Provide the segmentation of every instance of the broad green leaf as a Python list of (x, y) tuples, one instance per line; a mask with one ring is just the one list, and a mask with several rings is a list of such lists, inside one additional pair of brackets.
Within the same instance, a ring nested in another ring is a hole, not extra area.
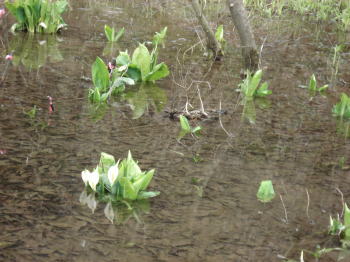
[(268, 89), (268, 83), (266, 82), (264, 82), (258, 89), (256, 93), (256, 96), (260, 97), (264, 97), (268, 95), (272, 94), (272, 91)]
[(146, 190), (146, 189), (151, 181), (153, 177), (155, 171), (156, 170), (152, 169), (145, 174), (140, 176), (133, 184), (134, 187), (136, 192), (142, 191)]
[(125, 177), (121, 177), (123, 178), (120, 178), (119, 182), (123, 189), (123, 197), (124, 199), (135, 200), (137, 199), (137, 193), (134, 188), (130, 181)]
[(114, 27), (113, 29), (107, 25), (105, 25), (104, 28), (105, 34), (108, 40), (109, 41), (113, 41), (114, 31)]
[(345, 204), (344, 217), (344, 223), (345, 229), (344, 240), (349, 241), (350, 241), (350, 210), (347, 205), (348, 204)]
[(142, 81), (141, 71), (137, 68), (132, 65), (131, 64), (128, 68), (126, 75), (131, 78), (136, 82), (140, 81), (141, 79)]
[(153, 38), (152, 44), (155, 46), (159, 45), (161, 45), (159, 44), (164, 45), (164, 41), (166, 36), (167, 31), (167, 27), (165, 27), (160, 33), (156, 32)]
[(125, 31), (125, 30), (124, 26), (116, 35), (114, 38), (114, 41), (117, 42), (123, 35)]
[(321, 93), (327, 90), (329, 86), (327, 85), (325, 85), (321, 87), (317, 90), (320, 92)]
[(100, 157), (99, 168), (99, 173), (101, 174), (103, 173), (107, 173), (109, 168), (114, 165), (115, 165), (115, 161), (114, 156), (111, 155), (106, 153), (102, 152)]
[(131, 62), (129, 54), (126, 52), (120, 52), (120, 53), (116, 59), (116, 62), (117, 66), (122, 66), (129, 65)]
[(219, 25), (217, 29), (215, 35), (216, 40), (220, 43), (224, 41), (224, 36), (223, 25)]
[(188, 133), (192, 132), (191, 131), (191, 128), (188, 120), (185, 116), (181, 115), (180, 116), (179, 118), (180, 120), (181, 129)]
[(92, 80), (94, 84), (94, 86), (103, 92), (106, 91), (109, 85), (109, 74), (107, 68), (107, 67), (101, 58), (97, 57), (95, 62), (93, 63), (92, 68)]
[(153, 71), (148, 74), (146, 78), (146, 81), (155, 81), (165, 77), (169, 75), (169, 71), (167, 65), (163, 63), (160, 63), (154, 67)]
[(271, 180), (264, 180), (266, 181), (261, 181), (261, 183), (259, 189), (257, 193), (257, 198), (262, 202), (267, 203), (265, 202), (270, 202), (275, 196), (275, 194), (272, 182)]
[(250, 81), (248, 89), (246, 94), (248, 97), (252, 97), (257, 89), (258, 86), (261, 80), (262, 74), (262, 70), (258, 70), (253, 76)]
[(146, 192), (143, 191), (139, 193), (137, 197), (138, 200), (140, 200), (154, 197), (159, 195), (161, 193), (157, 191), (153, 192), (150, 192), (152, 191)]
[(202, 127), (200, 126), (196, 126), (198, 127), (193, 128), (191, 132), (195, 134), (201, 131), (202, 129)]
[(148, 74), (149, 74), (150, 70), (151, 60), (151, 56), (147, 48), (144, 44), (139, 44), (139, 45), (135, 50), (132, 56), (132, 63), (136, 65), (139, 70), (140, 70), (141, 74), (142, 81), (145, 81)]

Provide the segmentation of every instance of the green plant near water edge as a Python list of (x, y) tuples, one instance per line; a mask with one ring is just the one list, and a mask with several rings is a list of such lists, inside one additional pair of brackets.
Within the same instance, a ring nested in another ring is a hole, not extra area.
[(265, 82), (261, 85), (260, 85), (262, 74), (262, 70), (259, 70), (253, 75), (248, 71), (246, 75), (248, 75), (247, 76), (239, 86), (241, 92), (247, 100), (252, 99), (255, 97), (264, 97), (268, 95), (272, 94), (272, 91), (268, 89), (268, 84), (269, 83)]
[(342, 93), (340, 98), (340, 102), (339, 102), (333, 107), (332, 112), (335, 116), (340, 118), (343, 119), (350, 119), (350, 98), (344, 93)]
[(188, 120), (185, 116), (181, 115), (180, 116), (179, 118), (181, 129), (180, 133), (178, 137), (180, 139), (186, 135), (187, 134), (189, 134), (198, 135), (202, 128), (201, 126), (197, 126), (193, 128), (190, 125), (190, 124)]
[(54, 2), (47, 0), (16, 0), (12, 2), (6, 0), (5, 5), (11, 14), (16, 17), (17, 22), (11, 27), (11, 31), (27, 31), (31, 33), (48, 33), (50, 34), (55, 33), (66, 26), (61, 16), (61, 14), (65, 11), (68, 4), (67, 0), (59, 0)]
[(113, 156), (106, 153), (101, 153), (100, 161), (96, 168), (91, 172), (87, 170), (82, 171), (82, 179), (87, 189), (95, 192), (100, 200), (104, 202), (114, 202), (126, 200), (134, 201), (135, 200), (145, 199), (159, 195), (159, 192), (147, 192), (146, 190), (153, 177), (155, 170), (153, 169), (149, 171), (142, 171), (138, 165), (133, 159), (130, 150), (127, 158), (116, 162)]
[(105, 25), (104, 28), (105, 34), (108, 40), (108, 41), (112, 42), (116, 42), (121, 38), (124, 33), (125, 29), (123, 27), (119, 32), (115, 32), (115, 29), (110, 27), (111, 26)]
[(275, 193), (272, 182), (271, 180), (264, 180), (266, 181), (261, 181), (260, 186), (258, 190), (257, 195), (258, 200), (259, 200), (264, 203), (269, 202), (275, 197)]

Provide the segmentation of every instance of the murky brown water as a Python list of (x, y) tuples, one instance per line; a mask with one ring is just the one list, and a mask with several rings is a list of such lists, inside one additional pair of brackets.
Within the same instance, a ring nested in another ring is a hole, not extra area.
[[(255, 103), (255, 124), (251, 124), (244, 118), (236, 89), (239, 82), (240, 63), (237, 36), (227, 30), (228, 41), (233, 44), (223, 62), (212, 65), (204, 58), (199, 44), (193, 52), (189, 48), (198, 42), (196, 31), (200, 31), (189, 9), (180, 3), (129, 1), (73, 1), (65, 20), (69, 25), (68, 30), (57, 36), (29, 36), (25, 34), (10, 35), (6, 32), (13, 20), (7, 16), (1, 23), (0, 50), (1, 57), (14, 50), (15, 59), (11, 65), (0, 59), (0, 126), (1, 130), (0, 149), (0, 261), (254, 261), (280, 261), (279, 255), (297, 259), (302, 249), (315, 250), (316, 246), (331, 247), (338, 245), (336, 240), (326, 235), (330, 213), (334, 216), (342, 211), (341, 196), (335, 188), (340, 188), (346, 202), (350, 200), (349, 169), (339, 167), (339, 159), (345, 157), (349, 166), (349, 142), (337, 129), (337, 123), (330, 113), (340, 91), (349, 91), (349, 37), (331, 31), (327, 25), (304, 24), (300, 21), (265, 19), (262, 26), (258, 17), (252, 17), (258, 43), (263, 44), (261, 66), (274, 93), (263, 104), (270, 104), (266, 109)], [(133, 49), (139, 41), (149, 41), (155, 32), (168, 25), (168, 41), (160, 56), (170, 67), (172, 74), (156, 86), (131, 88), (123, 101), (114, 101), (110, 107), (95, 112), (87, 100), (89, 82), (82, 80), (82, 76), (90, 77), (91, 65), (97, 55), (108, 59), (103, 27), (107, 23), (118, 28), (125, 27), (126, 33), (118, 45), (120, 50)], [(136, 219), (131, 212), (119, 209), (114, 225), (104, 215), (105, 204), (99, 203), (94, 213), (79, 201), (83, 186), (80, 175), (81, 170), (95, 166), (102, 150), (122, 159), (130, 148), (143, 169), (156, 168), (156, 174), (150, 188), (161, 191), (161, 195), (135, 209)], [(185, 106), (187, 95), (191, 104), (198, 109), (200, 104), (195, 83), (189, 88), (192, 81), (209, 81), (198, 83), (205, 108), (218, 110), (220, 102), (228, 113), (222, 116), (223, 127), (234, 136), (228, 136), (217, 121), (196, 122), (204, 127), (204, 134), (198, 139), (187, 137), (179, 143), (176, 139), (180, 124), (165, 117), (164, 111)], [(313, 72), (321, 85), (332, 81), (333, 85), (327, 97), (317, 96), (311, 100), (307, 91), (297, 86), (306, 83)], [(277, 196), (271, 203), (263, 204), (255, 199), (260, 180), (273, 179)], [(342, 57), (337, 78), (332, 77), (332, 47), (342, 40), (348, 46)], [(38, 109), (36, 118), (32, 120), (23, 112), (30, 110), (35, 104)], [(53, 96), (56, 109), (52, 115), (48, 111), (48, 95)], [(320, 261), (336, 261), (338, 253), (332, 253)], [(232, 26), (226, 15), (220, 15), (228, 29)], [(193, 156), (198, 156), (203, 160), (195, 164)], [(200, 180), (195, 185), (191, 182), (194, 178)]]

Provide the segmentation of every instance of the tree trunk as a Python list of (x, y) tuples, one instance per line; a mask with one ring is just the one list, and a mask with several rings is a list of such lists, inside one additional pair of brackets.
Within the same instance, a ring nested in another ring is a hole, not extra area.
[(255, 41), (244, 5), (242, 0), (227, 0), (227, 4), (228, 4), (233, 22), (238, 32), (240, 39), (242, 48), (242, 52), (244, 68), (253, 71), (257, 70), (258, 66), (259, 57)]
[(191, 3), (196, 16), (202, 27), (207, 39), (207, 48), (213, 51), (214, 53), (214, 57), (222, 55), (221, 52), (221, 47), (220, 43), (216, 40), (214, 32), (211, 29), (206, 18), (203, 14), (201, 7), (198, 1), (199, 0), (191, 0)]

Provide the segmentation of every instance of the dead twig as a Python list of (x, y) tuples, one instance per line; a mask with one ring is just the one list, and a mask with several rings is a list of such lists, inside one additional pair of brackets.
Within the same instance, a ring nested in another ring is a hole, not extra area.
[(219, 121), (220, 125), (223, 130), (227, 135), (229, 137), (234, 137), (234, 135), (226, 130), (223, 125), (221, 118), (221, 112), (222, 108), (221, 105), (221, 101), (220, 99), (219, 106)]
[(282, 203), (283, 209), (284, 207), (285, 219), (285, 220), (288, 225), (288, 220), (287, 211), (282, 197), (280, 193), (279, 195)]
[(306, 212), (308, 220), (310, 220), (309, 214), (309, 210), (310, 198), (307, 188), (304, 190), (306, 190), (307, 198), (307, 203)]
[(345, 207), (345, 203), (343, 194), (339, 188), (337, 187), (335, 188), (341, 196), (342, 207), (341, 218), (343, 216)]

